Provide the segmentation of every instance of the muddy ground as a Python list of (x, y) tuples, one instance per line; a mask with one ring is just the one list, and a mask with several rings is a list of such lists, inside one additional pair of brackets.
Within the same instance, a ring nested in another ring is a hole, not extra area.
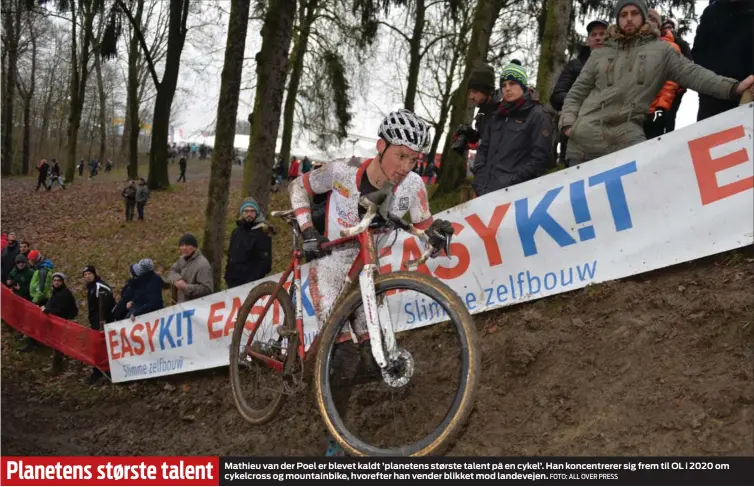
[[(716, 256), (475, 317), (483, 347), (483, 369), (480, 392), (467, 428), (447, 453), (453, 455), (754, 455), (754, 248)], [(276, 422), (259, 428), (243, 423), (233, 405), (226, 368), (156, 380), (88, 388), (83, 382), (87, 370), (71, 361), (65, 374), (55, 378), (41, 370), (49, 364), (49, 353), (39, 351), (19, 359), (12, 332), (4, 327), (2, 382), (2, 455), (319, 455), (325, 450), (324, 429), (310, 393), (284, 406)]]

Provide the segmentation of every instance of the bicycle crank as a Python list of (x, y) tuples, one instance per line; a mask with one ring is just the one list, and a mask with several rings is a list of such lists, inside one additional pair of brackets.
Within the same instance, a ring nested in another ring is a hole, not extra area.
[(381, 370), (384, 381), (390, 386), (396, 388), (401, 388), (408, 384), (414, 373), (415, 369), (415, 362), (410, 352), (402, 348), (396, 350), (396, 358), (391, 360), (387, 367)]

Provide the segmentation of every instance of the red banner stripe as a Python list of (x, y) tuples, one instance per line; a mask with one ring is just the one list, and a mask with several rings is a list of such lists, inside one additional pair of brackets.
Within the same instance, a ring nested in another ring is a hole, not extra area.
[(2, 484), (11, 486), (94, 485), (127, 485), (144, 486), (177, 485), (202, 486), (220, 485), (219, 457), (49, 457), (17, 457), (3, 456), (2, 461)]
[(41, 343), (61, 352), (70, 357), (103, 370), (109, 370), (109, 364), (104, 333), (100, 331), (96, 331), (77, 323), (43, 313), (40, 307), (16, 295), (6, 285), (1, 285), (2, 311), (2, 318), (6, 323), (22, 333), (33, 338)]

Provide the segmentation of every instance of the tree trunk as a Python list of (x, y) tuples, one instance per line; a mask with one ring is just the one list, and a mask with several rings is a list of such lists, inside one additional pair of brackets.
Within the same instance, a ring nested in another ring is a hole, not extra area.
[(66, 151), (67, 161), (65, 173), (65, 181), (73, 181), (75, 176), (78, 135), (83, 109), (89, 72), (90, 46), (92, 42), (93, 34), (92, 30), (94, 17), (96, 12), (90, 0), (80, 0), (77, 13), (75, 1), (71, 0), (71, 11), (79, 14), (83, 11), (83, 24), (84, 32), (80, 55), (77, 50), (76, 31), (77, 15), (72, 15), (72, 36), (71, 40), (72, 58), (71, 68), (72, 72), (70, 109)]
[(175, 93), (180, 66), (180, 61), (187, 30), (186, 25), (190, 0), (170, 0), (170, 12), (167, 51), (163, 77), (157, 88), (152, 126), (148, 184), (151, 189), (161, 189), (169, 187), (168, 164), (168, 144), (170, 115), (173, 98)]
[[(98, 160), (104, 162), (106, 154), (107, 132), (107, 126), (106, 107), (107, 97), (104, 89), (101, 62), (101, 56), (98, 49), (95, 52), (95, 67), (96, 71), (99, 107), (98, 117), (99, 129), (99, 147)], [(100, 31), (99, 42), (101, 42), (102, 35)], [(101, 22), (101, 27), (105, 22)]]
[[(458, 33), (457, 40), (454, 44), (453, 52), (450, 65), (448, 69), (444, 88), (441, 100), (441, 109), (439, 121), (435, 128), (435, 136), (432, 142), (430, 153), (434, 158), (438, 148), (440, 139), (446, 126), (451, 106), (450, 102), (452, 95), (453, 80), (460, 57), (464, 54), (465, 48), (465, 38), (468, 32), (468, 23), (465, 19)], [(456, 129), (451, 126), (451, 133)]]
[(13, 161), (13, 130), (14, 122), (13, 113), (17, 74), (18, 46), (20, 34), (21, 6), (19, 1), (11, 1), (3, 4), (8, 10), (3, 15), (5, 35), (7, 40), (7, 53), (6, 76), (4, 83), (2, 106), (2, 151), (0, 169), (1, 176), (8, 176), (12, 173)]
[(222, 74), (217, 114), (215, 145), (213, 150), (208, 200), (205, 215), (205, 225), (203, 253), (212, 265), (214, 289), (220, 290), (227, 210), (232, 165), (235, 158), (235, 150), (234, 145), (236, 122), (250, 5), (250, 0), (232, 0), (231, 5), (224, 65)]
[[(471, 37), (466, 55), (463, 80), (453, 97), (450, 126), (452, 130), (468, 119), (468, 79), (475, 66), (486, 61), (492, 29), (505, 0), (479, 0), (475, 9), (472, 27)], [(453, 142), (452, 137), (446, 137), (439, 180), (439, 186), (435, 194), (439, 195), (452, 193), (462, 184), (466, 176), (466, 155), (461, 156), (450, 148)]]
[(32, 101), (34, 96), (36, 80), (37, 50), (37, 41), (36, 34), (30, 22), (30, 36), (32, 48), (32, 53), (30, 79), (29, 85), (24, 95), (24, 121), (23, 138), (22, 161), (22, 174), (28, 175), (30, 167), (29, 165), (31, 144), (31, 109)]
[(283, 118), (283, 130), (280, 157), (285, 161), (290, 160), (293, 127), (297, 95), (304, 65), (304, 59), (308, 49), (308, 42), (314, 17), (317, 7), (317, 0), (310, 0), (305, 5), (302, 1), (299, 17), (299, 33), (295, 40), (292, 55), (292, 68), (284, 107)]
[(252, 196), (257, 199), (263, 211), (267, 209), (275, 148), (278, 131), (288, 55), (296, 9), (296, 0), (271, 0), (262, 29), (262, 48), (256, 56), (257, 64), (257, 81), (253, 119), (247, 159), (244, 169), (244, 177), (243, 194)]
[[(134, 27), (132, 29), (132, 35), (129, 45), (129, 55), (126, 115), (123, 128), (124, 148), (125, 149), (122, 153), (127, 151), (128, 155), (128, 167), (127, 171), (129, 179), (138, 179), (138, 140), (140, 128), (139, 109), (140, 102), (139, 97), (139, 88), (140, 82), (138, 66), (140, 57), (138, 38)], [(134, 17), (137, 24), (141, 27), (144, 0), (138, 0)]]
[(547, 0), (545, 27), (540, 49), (539, 65), (537, 75), (537, 88), (540, 98), (540, 103), (544, 105), (548, 104), (557, 76), (565, 64), (572, 4), (571, 0)]
[(426, 9), (425, 0), (415, 0), (416, 16), (413, 30), (409, 45), (410, 54), (408, 80), (404, 105), (406, 109), (414, 111), (415, 101), (422, 58), (421, 53), (421, 44), (424, 30)]
[[(43, 108), (42, 125), (40, 132), (38, 135), (38, 151), (43, 152), (46, 150), (45, 143), (48, 139), (48, 135), (50, 123), (50, 119), (52, 114), (53, 108), (52, 104), (55, 85), (55, 76), (57, 69), (57, 61), (55, 58), (52, 63), (47, 81), (47, 87), (48, 89), (45, 98), (45, 103)], [(57, 56), (57, 48), (55, 53)]]

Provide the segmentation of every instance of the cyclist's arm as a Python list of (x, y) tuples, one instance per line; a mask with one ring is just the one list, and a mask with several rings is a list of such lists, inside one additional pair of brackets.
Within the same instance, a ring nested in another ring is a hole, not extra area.
[(433, 221), (433, 218), (430, 210), (426, 188), (421, 178), (414, 178), (416, 179), (409, 182), (416, 185), (416, 190), (412, 188), (411, 193), (417, 196), (411, 200), (410, 213), (411, 220), (415, 227), (422, 230), (429, 228)]
[(333, 176), (336, 169), (336, 163), (332, 162), (327, 164), (320, 168), (309, 172), (295, 179), (289, 186), (289, 193), (292, 206), (294, 210), (299, 225), (302, 231), (312, 226), (311, 205), (311, 198), (317, 194), (322, 194), (332, 190), (334, 177)]

